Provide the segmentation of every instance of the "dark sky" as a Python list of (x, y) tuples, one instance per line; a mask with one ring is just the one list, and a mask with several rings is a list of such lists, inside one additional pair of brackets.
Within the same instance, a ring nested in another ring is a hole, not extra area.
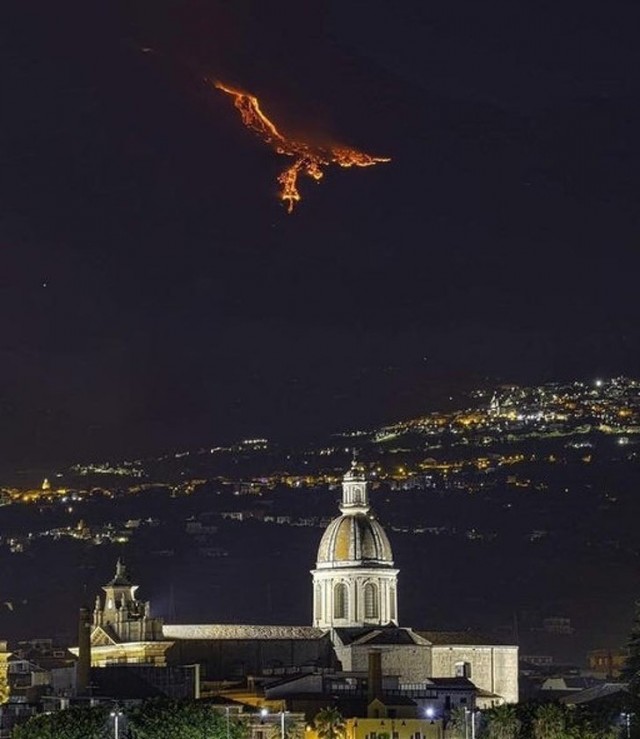
[[(452, 386), (490, 378), (526, 381), (638, 371), (638, 194), (640, 190), (639, 8), (637, 2), (531, 2), (456, 0), (253, 2), (138, 0), (124, 3), (7, 0), (0, 16), (0, 445), (3, 468), (222, 441), (240, 435), (312, 435), (326, 429), (390, 419), (424, 410)], [(228, 80), (257, 93), (270, 115), (289, 130), (313, 138), (328, 137), (394, 160), (369, 170), (329, 170), (321, 186), (303, 181), (303, 202), (290, 217), (276, 198), (275, 179), (284, 161), (242, 126), (228, 98), (205, 85), (205, 75)]]

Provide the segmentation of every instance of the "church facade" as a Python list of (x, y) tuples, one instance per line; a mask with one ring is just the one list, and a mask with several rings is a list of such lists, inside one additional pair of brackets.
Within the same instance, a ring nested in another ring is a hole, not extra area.
[(103, 588), (105, 596), (96, 600), (91, 637), (93, 666), (133, 662), (159, 665), (199, 662), (205, 680), (236, 679), (280, 670), (330, 668), (351, 672), (366, 672), (369, 654), (373, 651), (380, 653), (383, 674), (395, 676), (402, 687), (427, 683), (432, 678), (468, 678), (477, 686), (480, 706), (518, 701), (518, 647), (460, 634), (421, 631), (399, 626), (397, 576), (389, 538), (370, 510), (365, 470), (355, 462), (344, 476), (340, 515), (330, 522), (320, 541), (315, 569), (312, 573), (313, 613), (312, 626), (266, 626), (221, 624), (197, 625), (169, 625), (151, 616), (149, 604), (140, 602), (123, 564), (119, 561), (114, 578)]

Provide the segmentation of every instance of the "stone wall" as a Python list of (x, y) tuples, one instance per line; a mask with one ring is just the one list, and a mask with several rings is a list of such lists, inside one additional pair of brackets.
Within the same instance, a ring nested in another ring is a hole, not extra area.
[[(426, 645), (386, 645), (378, 650), (382, 653), (382, 675), (387, 676), (398, 676), (403, 683), (413, 683), (424, 682), (431, 674), (431, 648)], [(363, 645), (351, 647), (351, 665), (348, 669), (355, 671), (368, 672), (368, 657), (371, 647)]]
[(506, 702), (513, 703), (518, 702), (518, 648), (514, 646), (448, 645), (433, 645), (432, 650), (432, 677), (457, 677), (458, 664), (468, 663), (470, 672), (466, 675), (480, 689), (493, 693), (503, 698)]
[[(403, 684), (424, 682), (431, 677), (468, 677), (478, 688), (495, 694), (508, 703), (518, 702), (518, 648), (514, 646), (482, 645), (387, 645), (373, 647), (382, 654), (382, 671), (384, 676), (397, 676)], [(342, 646), (335, 644), (335, 651), (344, 671), (366, 672), (368, 668), (368, 655), (371, 648), (365, 644)]]

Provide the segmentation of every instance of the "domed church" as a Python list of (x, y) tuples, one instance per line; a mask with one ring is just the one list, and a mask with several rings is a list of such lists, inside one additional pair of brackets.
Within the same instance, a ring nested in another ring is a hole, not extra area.
[(320, 541), (313, 577), (313, 614), (311, 626), (218, 624), (167, 624), (151, 614), (150, 605), (139, 602), (134, 598), (136, 587), (119, 561), (114, 579), (105, 586), (106, 602), (96, 601), (91, 628), (91, 663), (95, 666), (127, 663), (165, 665), (200, 664), (203, 679), (222, 680), (267, 674), (275, 669), (288, 672), (333, 668), (349, 673), (367, 673), (370, 652), (379, 652), (382, 674), (396, 677), (400, 686), (430, 685), (433, 678), (470, 678), (487, 704), (518, 701), (518, 646), (463, 633), (425, 631), (399, 626), (397, 578), (391, 546), (384, 529), (370, 510), (365, 469), (354, 460), (343, 479), (340, 515), (330, 522)]
[(323, 629), (398, 624), (397, 591), (398, 570), (394, 568), (391, 546), (383, 528), (370, 511), (364, 469), (354, 460), (350, 470), (344, 475), (341, 509), (342, 514), (330, 523), (320, 542), (316, 567), (313, 571), (313, 626)]

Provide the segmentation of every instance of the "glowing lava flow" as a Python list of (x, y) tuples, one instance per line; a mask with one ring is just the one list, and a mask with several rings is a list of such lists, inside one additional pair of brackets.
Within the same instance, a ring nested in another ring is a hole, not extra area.
[(287, 209), (290, 214), (295, 204), (302, 199), (298, 187), (298, 176), (302, 174), (319, 181), (323, 176), (322, 168), (331, 164), (336, 164), (342, 167), (367, 167), (383, 162), (389, 162), (389, 158), (375, 157), (344, 146), (317, 146), (301, 141), (291, 139), (282, 134), (262, 111), (258, 99), (253, 95), (227, 86), (220, 82), (216, 82), (215, 87), (233, 97), (235, 106), (240, 113), (243, 123), (272, 147), (277, 153), (294, 158), (293, 163), (278, 176), (278, 182), (281, 186), (279, 198), (287, 204)]

